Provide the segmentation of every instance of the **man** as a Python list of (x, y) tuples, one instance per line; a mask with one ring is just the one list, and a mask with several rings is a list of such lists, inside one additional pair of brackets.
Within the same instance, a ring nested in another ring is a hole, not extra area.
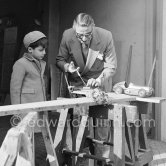
[[(99, 87), (107, 92), (111, 91), (112, 87), (112, 78), (116, 71), (117, 65), (117, 60), (112, 35), (110, 31), (100, 28), (95, 26), (93, 18), (89, 15), (84, 13), (80, 13), (76, 18), (73, 23), (73, 27), (65, 31), (63, 34), (62, 40), (60, 45), (59, 52), (56, 59), (56, 63), (57, 67), (63, 71), (68, 73), (68, 78), (71, 85), (78, 86), (84, 86), (83, 82), (78, 75), (77, 71), (79, 67), (80, 74), (87, 86), (92, 88)], [(108, 141), (108, 128), (98, 127), (96, 136), (101, 140)], [(102, 152), (97, 152), (97, 154), (102, 154), (102, 156), (107, 157), (108, 147), (106, 149), (107, 153), (103, 148)], [(97, 110), (97, 114), (101, 114), (101, 107)], [(96, 106), (95, 109), (96, 112)]]

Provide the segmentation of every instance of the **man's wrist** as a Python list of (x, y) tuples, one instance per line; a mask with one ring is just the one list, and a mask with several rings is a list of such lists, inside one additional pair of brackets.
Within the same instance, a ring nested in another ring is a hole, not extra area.
[(70, 71), (69, 70), (69, 63), (66, 63), (64, 66), (65, 73), (66, 72)]
[(101, 78), (97, 78), (96, 81), (97, 82), (98, 82), (101, 87)]

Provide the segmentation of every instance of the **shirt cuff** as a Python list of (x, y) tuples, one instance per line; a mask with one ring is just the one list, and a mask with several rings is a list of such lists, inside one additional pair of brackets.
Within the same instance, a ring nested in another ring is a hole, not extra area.
[(64, 66), (64, 71), (67, 72), (68, 72), (69, 63), (66, 63)]

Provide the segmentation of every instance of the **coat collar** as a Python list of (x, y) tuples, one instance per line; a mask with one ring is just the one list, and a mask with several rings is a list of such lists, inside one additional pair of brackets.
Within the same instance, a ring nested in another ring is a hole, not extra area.
[[(31, 61), (35, 61), (35, 62), (39, 60), (35, 59), (32, 55), (31, 57), (31, 54), (27, 53), (24, 53), (23, 57), (24, 57), (29, 60)], [(40, 61), (45, 63), (45, 61), (41, 60)]]
[(32, 62), (35, 62), (33, 64), (38, 71), (43, 74), (45, 70), (46, 62), (42, 60), (39, 61), (37, 60), (32, 56), (30, 56), (32, 55), (28, 53), (24, 53), (23, 57)]
[(100, 39), (96, 29), (96, 27), (94, 27), (92, 34), (93, 34), (92, 39), (90, 46), (91, 49), (97, 51), (98, 51), (98, 46), (100, 43)]

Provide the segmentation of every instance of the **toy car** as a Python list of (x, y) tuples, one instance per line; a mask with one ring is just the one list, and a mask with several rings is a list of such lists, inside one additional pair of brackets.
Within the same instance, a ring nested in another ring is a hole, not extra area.
[(122, 82), (120, 82), (116, 84), (113, 86), (113, 90), (116, 94), (120, 94), (125, 93), (123, 94), (138, 96), (144, 98), (144, 97), (148, 97), (152, 96), (152, 95), (154, 91), (154, 89), (150, 87), (142, 86), (135, 85), (132, 83), (131, 82), (127, 88), (126, 88), (125, 84), (126, 82), (124, 81)]

